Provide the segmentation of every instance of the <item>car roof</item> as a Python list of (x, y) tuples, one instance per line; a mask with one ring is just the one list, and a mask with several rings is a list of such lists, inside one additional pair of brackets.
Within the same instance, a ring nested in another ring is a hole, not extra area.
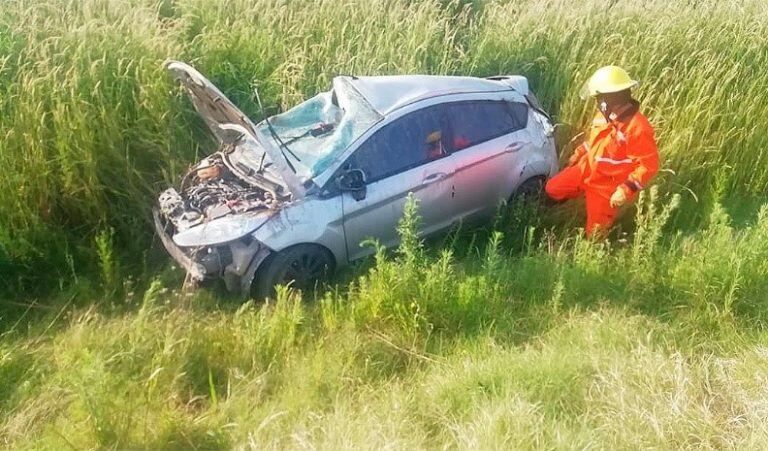
[(412, 75), (395, 75), (393, 76), (372, 76), (350, 77), (351, 83), (365, 98), (376, 111), (385, 116), (399, 108), (417, 101), (437, 96), (450, 94), (496, 92), (513, 90), (512, 86), (502, 80), (493, 80), (474, 77), (458, 76)]

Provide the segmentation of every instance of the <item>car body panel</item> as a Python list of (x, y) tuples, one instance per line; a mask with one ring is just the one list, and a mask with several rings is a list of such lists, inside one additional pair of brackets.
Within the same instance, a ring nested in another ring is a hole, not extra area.
[(349, 259), (353, 260), (368, 255), (374, 250), (370, 247), (361, 247), (362, 243), (369, 239), (374, 239), (387, 248), (399, 244), (399, 237), (396, 227), (410, 192), (419, 203), (419, 213), (422, 226), (419, 234), (426, 235), (447, 227), (455, 220), (458, 214), (452, 188), (454, 184), (452, 158), (448, 156), (417, 167), (400, 174), (377, 181), (367, 186), (367, 194), (365, 199), (357, 201), (348, 193), (342, 193), (344, 218), (343, 223)]
[(274, 251), (281, 251), (295, 244), (308, 243), (318, 244), (329, 250), (334, 256), (338, 265), (346, 264), (348, 260), (343, 228), (342, 201), (341, 196), (335, 196), (324, 199), (317, 196), (309, 196), (304, 200), (291, 204), (277, 213), (251, 234), (253, 238), (263, 243)]
[(204, 223), (199, 226), (177, 233), (172, 238), (175, 244), (182, 247), (191, 247), (208, 246), (226, 243), (237, 240), (247, 235), (257, 229), (271, 218), (270, 217), (277, 212), (269, 210), (263, 210), (254, 212), (246, 212), (242, 214), (226, 216)]
[[(469, 217), (473, 218), (493, 211), (500, 202), (507, 199), (504, 195), (506, 183), (501, 182), (509, 179), (508, 169), (513, 166), (517, 157), (516, 152), (504, 151), (507, 147), (514, 149), (524, 149), (528, 144), (525, 140), (525, 132), (517, 132), (502, 136), (461, 151), (456, 154), (461, 158), (459, 168), (456, 173), (456, 183), (460, 186), (459, 193), (460, 210), (463, 217)], [(479, 199), (486, 199), (486, 202), (480, 202)]]
[(183, 62), (169, 60), (165, 63), (165, 67), (186, 90), (191, 102), (216, 138), (221, 142), (226, 141), (227, 137), (221, 128), (221, 124), (235, 124), (240, 126), (256, 138), (255, 124), (220, 91), (217, 87), (195, 69)]

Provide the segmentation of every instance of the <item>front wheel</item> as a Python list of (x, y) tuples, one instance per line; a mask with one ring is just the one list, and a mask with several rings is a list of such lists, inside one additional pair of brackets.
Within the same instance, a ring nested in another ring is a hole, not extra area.
[(309, 244), (300, 244), (281, 251), (267, 258), (259, 270), (252, 288), (252, 292), (257, 298), (262, 299), (275, 296), (275, 285), (287, 285), (300, 290), (307, 290), (315, 288), (318, 284), (326, 280), (332, 271), (334, 262), (331, 254), (321, 246)]

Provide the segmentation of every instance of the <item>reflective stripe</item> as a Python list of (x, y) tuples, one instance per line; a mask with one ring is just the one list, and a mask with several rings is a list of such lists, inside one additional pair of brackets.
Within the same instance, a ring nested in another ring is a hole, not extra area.
[(601, 157), (596, 157), (596, 161), (599, 162), (603, 162), (612, 164), (616, 165), (623, 164), (629, 164), (633, 163), (633, 160), (629, 159), (617, 160), (609, 158)]

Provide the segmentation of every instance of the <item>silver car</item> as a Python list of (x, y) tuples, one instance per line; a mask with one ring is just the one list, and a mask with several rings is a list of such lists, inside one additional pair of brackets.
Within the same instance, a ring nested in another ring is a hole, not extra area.
[(558, 169), (551, 122), (522, 76), (503, 76), (488, 78), (419, 75), (358, 77), (341, 75), (333, 79), (332, 88), (285, 112), (255, 124), (193, 67), (174, 60), (165, 64), (189, 95), (190, 99), (219, 142), (218, 150), (193, 166), (177, 187), (163, 191), (153, 212), (156, 230), (169, 254), (186, 269), (190, 282), (223, 277), (228, 289), (265, 298), (273, 293), (275, 284), (291, 284), (299, 288), (309, 288), (334, 269), (373, 252), (359, 243), (371, 237), (388, 247), (398, 245), (397, 225), (409, 192), (418, 199), (423, 235), (438, 231), (461, 219), (492, 214), (499, 203), (508, 199), (519, 189), (537, 186)]

